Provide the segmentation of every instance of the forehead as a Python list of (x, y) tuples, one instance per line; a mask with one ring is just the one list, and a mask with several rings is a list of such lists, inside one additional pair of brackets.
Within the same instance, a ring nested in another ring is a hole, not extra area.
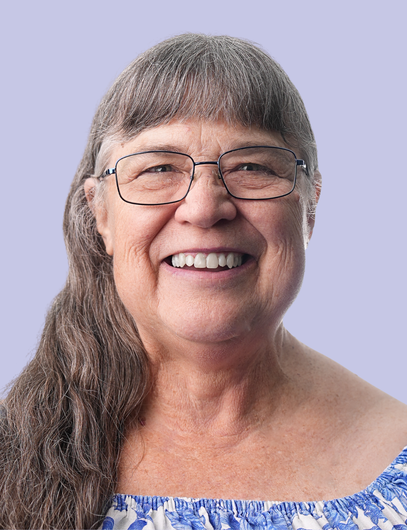
[(116, 146), (112, 152), (111, 160), (112, 164), (120, 157), (133, 153), (149, 150), (167, 150), (185, 153), (197, 158), (198, 161), (200, 157), (216, 159), (224, 152), (233, 149), (254, 145), (265, 145), (287, 147), (279, 133), (266, 131), (256, 127), (247, 127), (237, 123), (231, 124), (223, 120), (211, 121), (189, 119), (185, 121), (173, 120), (169, 123), (145, 130), (132, 139)]

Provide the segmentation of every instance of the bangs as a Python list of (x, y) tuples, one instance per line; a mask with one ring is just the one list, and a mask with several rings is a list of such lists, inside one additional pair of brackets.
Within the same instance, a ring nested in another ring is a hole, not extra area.
[(279, 65), (261, 50), (250, 43), (229, 37), (210, 37), (203, 35), (183, 35), (157, 45), (138, 57), (119, 77), (107, 96), (116, 107), (116, 127), (127, 137), (133, 136), (142, 130), (168, 122), (174, 118), (181, 119), (195, 118), (209, 120), (223, 119), (230, 123), (237, 122), (245, 126), (256, 126), (263, 129), (277, 131), (284, 137), (291, 136), (295, 133), (285, 112), (293, 106), (291, 94), (296, 91), (291, 82)]

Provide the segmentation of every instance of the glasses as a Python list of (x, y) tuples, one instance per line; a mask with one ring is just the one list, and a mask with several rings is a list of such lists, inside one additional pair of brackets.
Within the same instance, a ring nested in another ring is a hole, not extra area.
[(294, 152), (286, 148), (266, 146), (256, 146), (236, 149), (225, 152), (215, 161), (195, 162), (191, 156), (183, 153), (162, 150), (140, 152), (125, 156), (117, 160), (114, 168), (107, 169), (99, 178), (115, 174), (118, 193), (123, 201), (139, 205), (159, 205), (175, 203), (184, 199), (191, 188), (196, 166), (205, 165), (218, 165), (218, 177), (223, 183), (228, 193), (235, 198), (246, 200), (265, 200), (283, 197), (291, 193), (295, 189), (298, 165), (306, 171), (304, 160), (297, 159)]

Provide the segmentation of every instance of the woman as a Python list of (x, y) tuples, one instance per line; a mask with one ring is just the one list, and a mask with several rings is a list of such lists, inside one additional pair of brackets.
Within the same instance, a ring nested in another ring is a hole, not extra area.
[(300, 289), (304, 270), (305, 250), (311, 236), (320, 188), (315, 142), (301, 98), (281, 68), (268, 55), (252, 45), (234, 38), (184, 34), (162, 43), (143, 54), (123, 72), (103, 100), (95, 116), (87, 147), (68, 197), (64, 225), (70, 268), (67, 284), (52, 306), (36, 356), (19, 378), (4, 402), (2, 426), (1, 526), (9, 528), (254, 528), (400, 528), (407, 524), (407, 408), (323, 356), (300, 343), (285, 330), (281, 320)]

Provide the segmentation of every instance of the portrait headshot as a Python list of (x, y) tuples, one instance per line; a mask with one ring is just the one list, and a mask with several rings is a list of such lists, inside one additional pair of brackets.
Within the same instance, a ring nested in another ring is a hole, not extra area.
[(200, 530), (333, 530), (407, 529), (407, 349), (405, 345), (406, 251), (406, 71), (405, 66), (407, 5), (400, 0), (384, 6), (377, 3), (272, 2), (191, 4), (184, 1), (145, 5), (130, 1), (57, 4), (48, 1), (4, 7), (2, 108), (3, 186), (2, 332), (3, 336), (0, 407), (0, 529)]

